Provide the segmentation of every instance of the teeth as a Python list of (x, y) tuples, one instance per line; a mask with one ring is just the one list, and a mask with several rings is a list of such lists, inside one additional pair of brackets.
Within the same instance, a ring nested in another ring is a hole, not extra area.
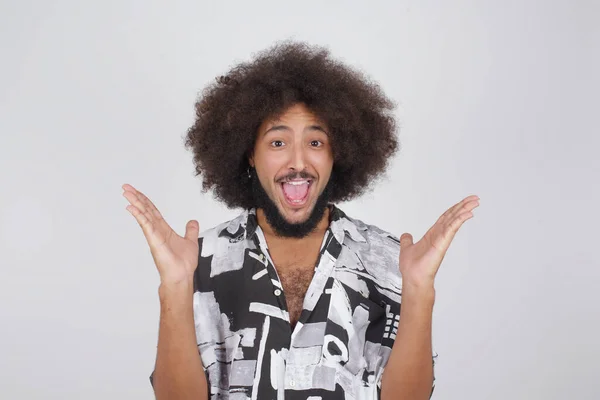
[(287, 183), (293, 185), (300, 185), (307, 184), (310, 182), (306, 181), (289, 181), (285, 183)]

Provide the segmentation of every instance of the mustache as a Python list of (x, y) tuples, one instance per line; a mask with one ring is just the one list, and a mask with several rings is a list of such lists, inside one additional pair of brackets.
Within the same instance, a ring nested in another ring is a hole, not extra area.
[(307, 172), (306, 171), (302, 171), (300, 172), (299, 172), (288, 174), (276, 180), (276, 182), (281, 183), (291, 180), (298, 179), (308, 179), (315, 180), (316, 178)]

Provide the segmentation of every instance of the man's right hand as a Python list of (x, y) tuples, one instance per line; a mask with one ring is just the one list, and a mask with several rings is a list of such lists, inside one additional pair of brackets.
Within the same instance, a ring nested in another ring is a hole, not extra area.
[(126, 208), (135, 218), (140, 226), (147, 241), (153, 258), (160, 275), (161, 285), (167, 285), (191, 282), (198, 262), (199, 252), (198, 238), (199, 226), (197, 220), (190, 220), (186, 225), (185, 237), (181, 237), (170, 227), (156, 207), (144, 194), (127, 183), (122, 186), (124, 191), (123, 196), (131, 203)]

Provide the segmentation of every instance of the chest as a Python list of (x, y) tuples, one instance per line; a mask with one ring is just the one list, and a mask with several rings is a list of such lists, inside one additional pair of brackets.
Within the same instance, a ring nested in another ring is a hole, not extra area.
[(283, 289), (292, 327), (295, 325), (299, 318), (302, 311), (303, 303), (314, 274), (313, 268), (303, 268), (301, 269), (289, 270), (278, 272)]
[(289, 315), (291, 324), (293, 329), (299, 318), (303, 308), (303, 302), (314, 275), (315, 268), (318, 261), (319, 251), (319, 247), (312, 249), (305, 249), (303, 253), (287, 252), (289, 253), (273, 251), (271, 256), (282, 286)]

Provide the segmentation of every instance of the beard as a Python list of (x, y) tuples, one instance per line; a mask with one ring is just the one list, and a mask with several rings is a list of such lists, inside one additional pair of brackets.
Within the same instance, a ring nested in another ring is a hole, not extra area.
[[(318, 224), (321, 220), (329, 203), (334, 184), (333, 171), (323, 192), (319, 195), (315, 204), (308, 218), (304, 222), (292, 223), (288, 222), (281, 213), (275, 203), (268, 195), (259, 181), (255, 168), (251, 168), (251, 183), (253, 196), (256, 208), (262, 209), (265, 215), (267, 221), (277, 235), (281, 237), (292, 238), (303, 238), (315, 230)], [(308, 178), (301, 173), (294, 176)], [(290, 175), (289, 178), (294, 178)]]

